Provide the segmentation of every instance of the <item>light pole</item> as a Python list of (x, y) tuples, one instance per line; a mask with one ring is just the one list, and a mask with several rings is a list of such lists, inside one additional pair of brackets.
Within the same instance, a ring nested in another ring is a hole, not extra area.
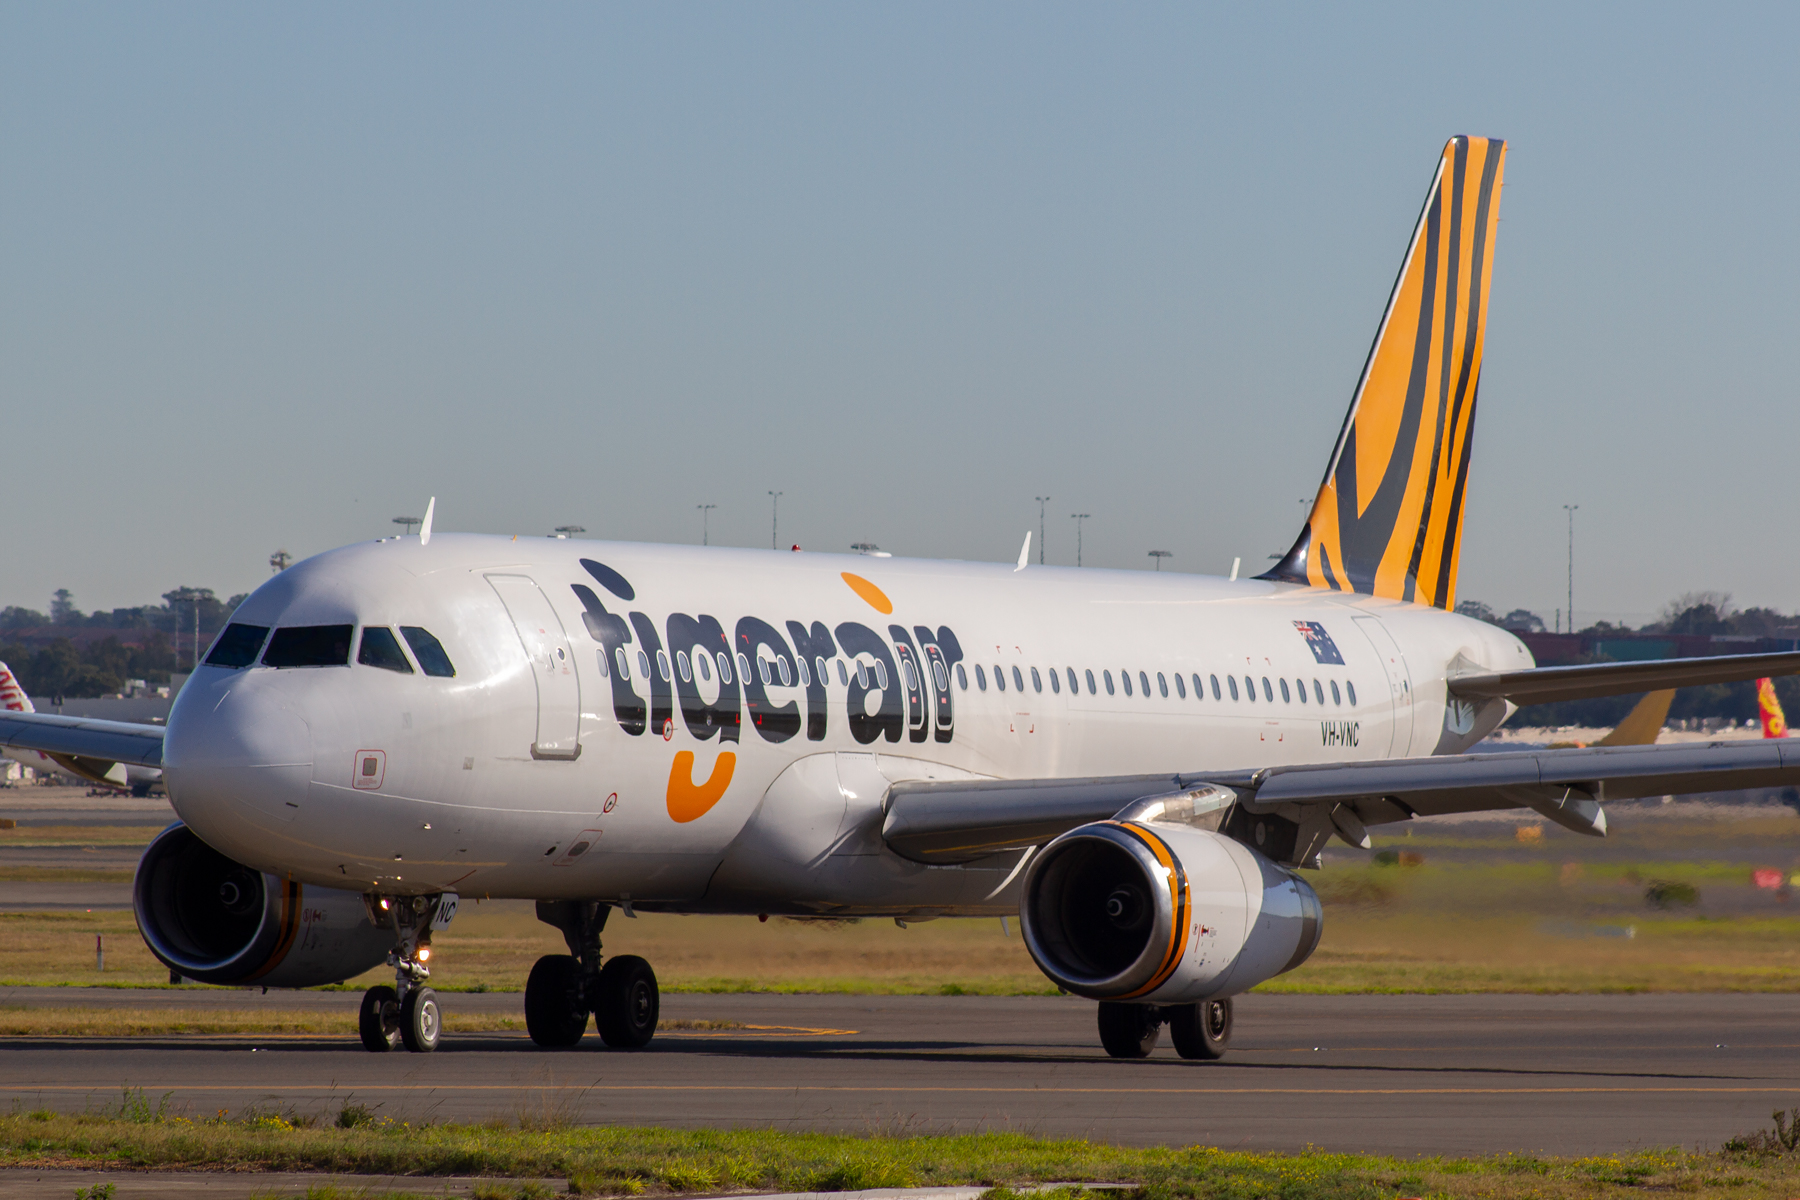
[(1567, 606), (1569, 633), (1575, 633), (1575, 627), (1572, 594), (1573, 560), (1573, 515), (1580, 505), (1564, 505), (1563, 507), (1568, 515), (1568, 563), (1567, 586)]
[(703, 546), (709, 545), (709, 518), (710, 510), (716, 508), (717, 504), (703, 504), (695, 506), (703, 513)]
[(772, 528), (771, 549), (778, 549), (778, 500), (785, 492), (771, 490), (767, 493), (772, 497)]
[(392, 519), (392, 523), (403, 526), (404, 535), (411, 535), (417, 527), (422, 524), (422, 519), (417, 517), (401, 516)]
[(191, 669), (197, 669), (200, 627), (199, 608), (200, 603), (214, 599), (213, 589), (205, 588), (182, 587), (165, 594), (164, 598), (176, 612), (177, 619), (176, 630), (176, 667), (179, 668), (179, 632), (178, 605), (186, 602), (193, 606), (194, 622), (194, 640)]
[(1083, 522), (1091, 516), (1086, 513), (1071, 514), (1071, 518), (1077, 521), (1078, 545), (1077, 564), (1079, 568), (1082, 564), (1082, 538)]
[(1040, 496), (1035, 498), (1040, 504), (1040, 565), (1045, 565), (1046, 528), (1045, 507), (1051, 497)]
[(1156, 563), (1155, 571), (1160, 572), (1161, 561), (1165, 558), (1172, 557), (1172, 552), (1165, 550), (1150, 550), (1147, 555), (1154, 559)]

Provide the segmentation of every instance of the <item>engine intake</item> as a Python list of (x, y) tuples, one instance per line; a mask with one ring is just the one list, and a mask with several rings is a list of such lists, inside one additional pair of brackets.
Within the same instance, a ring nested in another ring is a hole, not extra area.
[(1315, 892), (1300, 877), (1216, 829), (1232, 798), (1230, 792), (1204, 790), (1137, 803), (1116, 819), (1078, 827), (1049, 843), (1030, 865), (1024, 882), (1020, 916), (1025, 944), (1043, 973), (1066, 991), (1100, 1000), (1182, 1003), (1236, 994), (1301, 964), (1315, 949), (1321, 933), (1321, 908)]
[(147, 847), (136, 872), (132, 897), (138, 926), (149, 948), (159, 960), (188, 979), (211, 984), (258, 984), (275, 987), (304, 987), (346, 980), (383, 962), (393, 944), (393, 935), (372, 925), (360, 893), (287, 882), (237, 863), (206, 844), (182, 823), (164, 829)]

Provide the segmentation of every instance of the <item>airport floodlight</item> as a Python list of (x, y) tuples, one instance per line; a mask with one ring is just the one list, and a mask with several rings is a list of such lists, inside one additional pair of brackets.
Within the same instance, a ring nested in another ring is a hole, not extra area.
[(1577, 505), (1562, 505), (1568, 516), (1567, 598), (1567, 610), (1570, 634), (1576, 631), (1572, 594), (1573, 566), (1573, 526), (1574, 512), (1581, 506)]
[(1045, 513), (1047, 502), (1052, 498), (1048, 496), (1039, 496), (1035, 498), (1040, 505), (1040, 535), (1039, 539), (1040, 557), (1040, 566), (1045, 564), (1046, 547), (1047, 539), (1046, 534), (1047, 530)]
[(423, 523), (420, 517), (400, 516), (392, 519), (392, 523), (403, 526), (405, 535), (410, 535)]
[(279, 549), (270, 556), (269, 563), (273, 574), (277, 574), (286, 569), (293, 561), (292, 556), (284, 549)]
[(1072, 513), (1071, 518), (1077, 521), (1078, 544), (1077, 563), (1078, 568), (1082, 565), (1082, 537), (1083, 523), (1086, 519), (1090, 519), (1090, 513)]
[(718, 507), (718, 504), (700, 504), (695, 507), (703, 513), (703, 546), (709, 545), (709, 521), (710, 511)]
[(1147, 555), (1151, 557), (1156, 561), (1156, 571), (1160, 572), (1161, 561), (1166, 558), (1172, 557), (1172, 552), (1165, 550), (1150, 550)]
[(565, 539), (586, 532), (585, 527), (573, 524), (555, 527), (554, 533), (559, 537)]
[(778, 505), (779, 499), (785, 492), (771, 490), (767, 492), (772, 497), (772, 528), (771, 549), (778, 549)]

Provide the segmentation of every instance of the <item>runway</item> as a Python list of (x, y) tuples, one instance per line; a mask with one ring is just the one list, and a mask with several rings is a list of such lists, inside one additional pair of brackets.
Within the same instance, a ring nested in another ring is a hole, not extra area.
[[(448, 1035), (437, 1055), (369, 1055), (348, 1038), (304, 1035), (0, 1039), (0, 1102), (78, 1110), (115, 1101), (126, 1085), (202, 1113), (262, 1104), (333, 1112), (349, 1094), (395, 1118), (472, 1120), (551, 1112), (584, 1123), (770, 1127), (861, 1132), (1013, 1131), (1137, 1144), (1194, 1144), (1290, 1151), (1312, 1147), (1405, 1155), (1535, 1151), (1572, 1156), (1659, 1145), (1708, 1146), (1767, 1122), (1771, 1109), (1800, 1104), (1800, 1040), (1793, 997), (1767, 995), (1467, 996), (1252, 996), (1240, 998), (1233, 1051), (1223, 1063), (1186, 1063), (1164, 1045), (1148, 1061), (1114, 1062), (1096, 1044), (1093, 1004), (1070, 998), (726, 995), (665, 995), (663, 1022), (731, 1022), (736, 1028), (667, 1030), (644, 1052), (607, 1051), (591, 1033), (575, 1051), (541, 1052), (522, 1034)], [(356, 1006), (354, 994), (7, 989), (0, 1004), (121, 1005)], [(443, 995), (447, 1010), (518, 1011), (518, 994)]]

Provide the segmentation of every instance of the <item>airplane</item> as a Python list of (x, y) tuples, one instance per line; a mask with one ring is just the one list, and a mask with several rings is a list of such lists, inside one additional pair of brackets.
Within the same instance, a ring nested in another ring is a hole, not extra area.
[(1575, 741), (1552, 741), (1547, 748), (1554, 749), (1591, 746), (1653, 745), (1659, 738), (1671, 707), (1676, 689), (1662, 689), (1645, 694), (1614, 729), (1591, 743)]
[(1800, 672), (1800, 653), (1542, 667), (1509, 631), (1454, 613), (1463, 510), (1505, 152), (1502, 140), (1459, 135), (1445, 145), (1310, 513), (1289, 553), (1256, 580), (1005, 564), (433, 533), (434, 497), (418, 533), (322, 552), (269, 579), (236, 610), (177, 699), (165, 730), (19, 712), (0, 716), (0, 742), (162, 768), (178, 820), (148, 845), (134, 880), (134, 910), (147, 945), (174, 974), (203, 983), (297, 987), (343, 981), (386, 961), (396, 977), (363, 993), (358, 1030), (368, 1050), (430, 1052), (440, 1043), (431, 942), (464, 897), (531, 899), (568, 948), (533, 965), (523, 993), (527, 1030), (539, 1047), (574, 1047), (591, 1023), (607, 1047), (644, 1047), (658, 1024), (657, 977), (642, 957), (601, 953), (612, 911), (897, 918), (1017, 916), (1033, 961), (1061, 989), (1096, 1001), (1099, 1042), (1115, 1058), (1147, 1056), (1165, 1029), (1182, 1058), (1216, 1060), (1231, 1041), (1232, 997), (1304, 962), (1321, 937), (1321, 904), (1304, 876), (1332, 838), (1366, 849), (1370, 827), (1452, 813), (1522, 807), (1579, 832), (1603, 836), (1608, 799), (1800, 783), (1800, 749), (1782, 741), (1466, 753), (1522, 705)]
[[(49, 754), (39, 750), (0, 743), (0, 754), (31, 768), (38, 774), (57, 777), (74, 784), (91, 784), (144, 796), (161, 780), (161, 770), (154, 767), (105, 761), (85, 761), (79, 756)], [(35, 707), (7, 663), (0, 661), (0, 712), (35, 713)]]

